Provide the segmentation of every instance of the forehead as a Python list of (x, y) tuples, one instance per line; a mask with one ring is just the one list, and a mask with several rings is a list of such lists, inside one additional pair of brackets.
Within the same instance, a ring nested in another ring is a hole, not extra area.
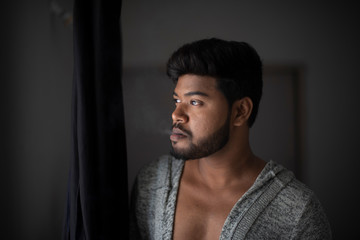
[(197, 91), (209, 94), (216, 93), (220, 93), (220, 92), (217, 88), (217, 83), (215, 78), (208, 76), (202, 76), (190, 74), (186, 74), (179, 77), (174, 91), (177, 94), (185, 94), (188, 92), (192, 92)]

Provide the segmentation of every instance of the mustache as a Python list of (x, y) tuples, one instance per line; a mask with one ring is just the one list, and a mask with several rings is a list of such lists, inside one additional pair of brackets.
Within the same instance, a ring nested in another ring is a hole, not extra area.
[(171, 130), (175, 128), (177, 128), (184, 132), (185, 133), (189, 136), (191, 137), (192, 135), (191, 131), (184, 128), (183, 125), (180, 124), (180, 123), (176, 123), (172, 125)]

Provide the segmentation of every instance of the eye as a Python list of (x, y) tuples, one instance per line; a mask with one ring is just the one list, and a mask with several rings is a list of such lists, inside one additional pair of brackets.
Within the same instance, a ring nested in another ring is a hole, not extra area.
[(174, 98), (173, 100), (175, 104), (182, 102), (179, 100), (181, 99), (176, 99)]
[(202, 102), (196, 100), (192, 100), (191, 99), (190, 104), (194, 106), (198, 106), (202, 104)]

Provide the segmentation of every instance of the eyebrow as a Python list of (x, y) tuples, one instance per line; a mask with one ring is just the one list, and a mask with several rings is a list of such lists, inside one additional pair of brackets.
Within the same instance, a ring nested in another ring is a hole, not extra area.
[[(199, 91), (190, 91), (192, 92), (188, 92), (183, 95), (186, 96), (191, 96), (198, 95), (202, 96), (209, 97), (209, 95), (203, 92)], [(175, 92), (173, 92), (174, 97), (175, 96), (177, 96), (179, 95)]]

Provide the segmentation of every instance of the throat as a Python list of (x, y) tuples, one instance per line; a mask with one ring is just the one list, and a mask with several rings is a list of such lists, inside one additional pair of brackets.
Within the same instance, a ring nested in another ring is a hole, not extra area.
[(231, 158), (227, 161), (220, 158), (214, 159), (207, 158), (186, 162), (185, 168), (184, 170), (188, 169), (189, 175), (192, 175), (194, 184), (200, 184), (214, 190), (237, 189), (246, 189), (250, 187), (256, 179), (264, 167), (266, 162), (249, 153), (249, 156), (245, 158), (241, 159), (235, 159), (231, 160)]

